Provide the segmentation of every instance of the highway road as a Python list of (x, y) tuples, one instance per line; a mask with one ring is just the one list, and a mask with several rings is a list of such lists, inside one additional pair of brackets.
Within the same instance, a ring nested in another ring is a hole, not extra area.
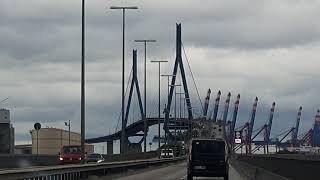
[[(174, 164), (158, 167), (149, 168), (141, 170), (136, 171), (134, 170), (130, 171), (130, 169), (127, 173), (123, 173), (120, 175), (116, 175), (97, 179), (100, 180), (111, 180), (109, 179), (116, 180), (186, 180), (187, 178), (187, 164), (188, 163), (184, 162), (178, 164)], [(240, 177), (240, 176), (232, 166), (230, 166), (229, 173), (229, 179), (232, 180), (246, 180)], [(209, 180), (220, 179), (224, 179), (222, 178), (212, 178), (196, 177), (193, 179)], [(96, 178), (91, 179), (95, 180)]]

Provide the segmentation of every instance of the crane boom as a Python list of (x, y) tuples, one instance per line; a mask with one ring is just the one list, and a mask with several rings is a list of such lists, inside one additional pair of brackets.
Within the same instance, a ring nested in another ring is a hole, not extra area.
[(254, 124), (255, 116), (257, 107), (258, 99), (256, 96), (254, 103), (253, 104), (251, 115), (251, 119), (248, 130), (248, 145), (247, 149), (248, 147), (248, 151), (251, 155), (251, 141), (252, 135)]
[(235, 103), (233, 115), (231, 124), (230, 133), (229, 131), (230, 142), (234, 143), (231, 141), (233, 141), (234, 131), (236, 123), (237, 115), (239, 107), (240, 99), (240, 94), (238, 94), (237, 99)]
[(218, 111), (221, 94), (221, 91), (218, 91), (216, 101), (215, 99), (215, 104), (213, 116), (213, 121), (216, 122), (217, 118)]
[(249, 139), (251, 139), (253, 129), (254, 125), (255, 116), (258, 102), (258, 97), (256, 97), (254, 101), (251, 113), (251, 118), (248, 131)]
[(0, 103), (2, 103), (8, 100), (10, 98), (6, 98), (2, 100), (1, 99)]
[(223, 124), (226, 124), (228, 112), (230, 102), (231, 94), (229, 91), (225, 104), (225, 106), (223, 118)]
[(274, 114), (275, 106), (275, 102), (273, 102), (272, 105), (270, 112), (268, 125), (267, 128), (267, 133), (266, 140), (268, 144), (270, 141), (270, 136), (272, 124)]
[(297, 143), (297, 141), (299, 126), (301, 118), (302, 111), (302, 107), (300, 105), (297, 116), (296, 123), (292, 136), (292, 142), (295, 146)]
[(312, 140), (313, 142), (313, 146), (320, 146), (320, 111), (318, 108), (317, 113), (315, 117), (315, 121), (313, 131), (313, 136)]
[(212, 90), (208, 89), (207, 95), (205, 99), (204, 108), (203, 115), (206, 119), (207, 115), (209, 104), (211, 91)]

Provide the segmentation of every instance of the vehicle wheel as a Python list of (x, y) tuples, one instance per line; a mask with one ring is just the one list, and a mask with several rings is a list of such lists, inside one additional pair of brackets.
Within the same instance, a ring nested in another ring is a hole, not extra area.
[(187, 176), (187, 180), (193, 180), (193, 178), (192, 174), (188, 174)]

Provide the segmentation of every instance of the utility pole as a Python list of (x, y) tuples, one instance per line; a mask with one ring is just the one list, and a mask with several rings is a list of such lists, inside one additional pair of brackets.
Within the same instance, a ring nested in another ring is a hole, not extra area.
[(85, 159), (85, 0), (82, 0), (82, 20), (81, 43), (81, 163), (84, 164), (85, 162), (84, 157)]
[(158, 82), (158, 135), (159, 139), (158, 144), (158, 149), (160, 150), (161, 145), (160, 142), (161, 144), (160, 139), (160, 124), (161, 112), (160, 108), (161, 110), (161, 96), (160, 91), (161, 93), (160, 89), (161, 85), (161, 74), (160, 76), (161, 71), (160, 66), (161, 68), (161, 63), (167, 62), (169, 61), (150, 61), (153, 63), (158, 63), (159, 67), (158, 65), (159, 70), (158, 73), (159, 71)]
[(146, 61), (147, 57), (147, 42), (156, 42), (156, 40), (144, 39), (142, 40), (135, 40), (135, 42), (143, 42), (144, 44), (144, 55), (145, 59), (144, 64), (144, 109), (145, 113), (144, 122), (144, 152), (146, 152), (147, 151), (146, 146), (147, 146), (146, 139), (148, 129), (147, 122), (147, 113), (146, 98), (147, 100), (146, 96), (146, 92), (147, 82), (146, 77), (147, 79), (146, 73), (147, 65)]
[(127, 148), (126, 131), (125, 133), (126, 126), (124, 118), (124, 108), (125, 95), (124, 91), (125, 81), (125, 10), (130, 9), (138, 9), (138, 7), (137, 6), (125, 7), (111, 6), (110, 9), (122, 10), (122, 109), (122, 128), (121, 132), (120, 149), (120, 154), (125, 154), (127, 149)]

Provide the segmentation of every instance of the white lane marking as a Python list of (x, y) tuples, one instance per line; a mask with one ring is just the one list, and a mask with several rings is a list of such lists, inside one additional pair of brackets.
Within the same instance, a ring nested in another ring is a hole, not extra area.
[(181, 180), (185, 180), (187, 176), (188, 175), (184, 175), (184, 176), (179, 179)]

